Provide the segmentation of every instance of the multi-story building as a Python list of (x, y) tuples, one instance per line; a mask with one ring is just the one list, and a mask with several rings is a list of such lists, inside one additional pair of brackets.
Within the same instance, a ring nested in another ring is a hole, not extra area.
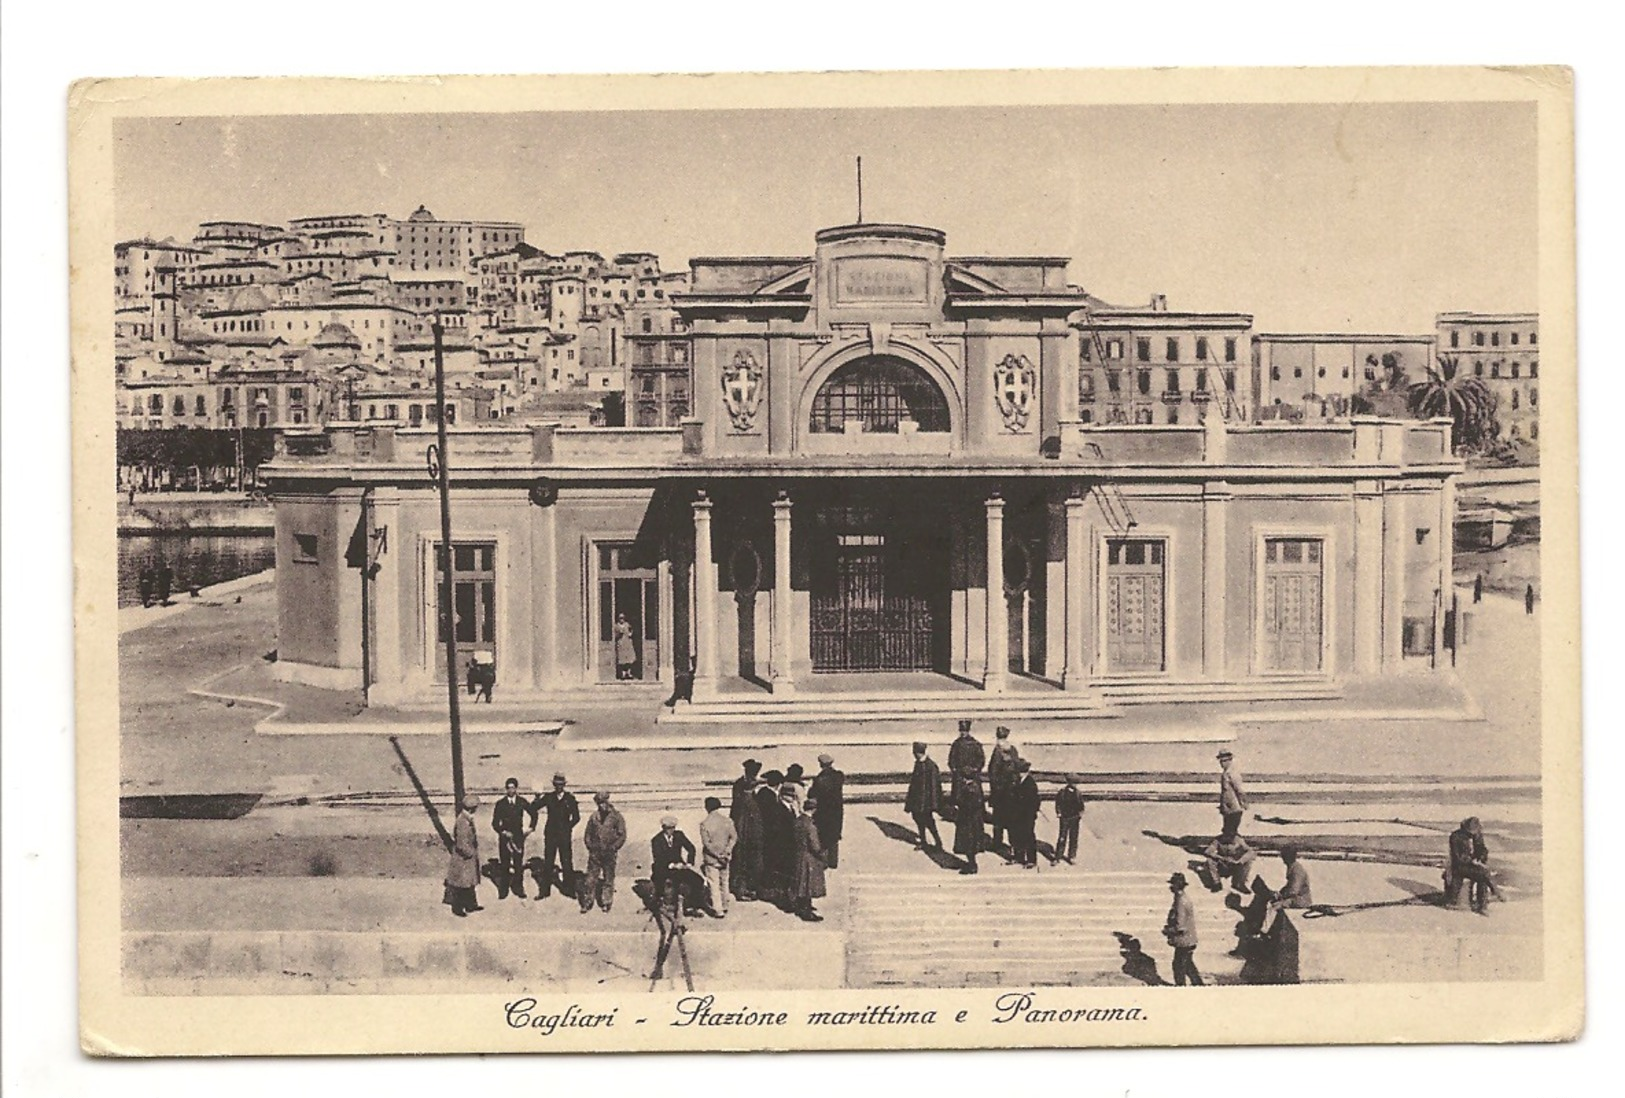
[(208, 358), (196, 352), (182, 352), (170, 361), (171, 371), (125, 380), (120, 392), (119, 425), (131, 429), (161, 429), (179, 427), (218, 429), (249, 427), (281, 429), (324, 425), (340, 404), (335, 400), (336, 384), (326, 373), (273, 361), (255, 366), (224, 365), (211, 369)]
[(1174, 425), (1202, 423), (1211, 411), (1236, 422), (1248, 420), (1259, 403), (1251, 374), (1251, 316), (1245, 314), (1168, 311), (1166, 299), (1158, 294), (1145, 308), (1117, 307), (1093, 300), (1073, 318), (1078, 333), (1078, 395), (1080, 419), (1085, 423), (1151, 425)]
[(1314, 333), (1260, 333), (1254, 337), (1254, 359), (1259, 406), (1294, 405), (1325, 414), (1349, 415), (1356, 394), (1386, 391), (1402, 392), (1407, 383), (1422, 380), (1433, 363), (1433, 336), (1425, 335)]
[(1536, 313), (1502, 313), (1444, 312), (1436, 317), (1436, 352), (1442, 367), (1450, 364), (1458, 375), (1481, 379), (1497, 399), (1499, 437), (1510, 440), (1539, 441), (1539, 319)]
[(518, 223), (490, 221), (440, 221), (426, 207), (421, 206), (403, 222), (395, 222), (396, 272), (414, 273), (449, 272), (469, 276), (475, 275), (475, 260), (482, 256), (510, 249), (524, 242), (524, 227)]

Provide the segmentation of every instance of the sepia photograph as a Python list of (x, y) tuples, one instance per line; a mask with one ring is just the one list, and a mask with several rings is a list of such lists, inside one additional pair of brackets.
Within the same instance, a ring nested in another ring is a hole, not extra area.
[[(462, 79), (433, 82), (88, 81), (74, 87), (71, 111), (81, 887), (82, 1041), (95, 1054), (940, 1047), (1562, 1039), (1580, 1028), (1579, 723), (1572, 86), (1566, 70), (1398, 70)], [(256, 1020), (228, 1030), (203, 1021), (223, 1008)], [(345, 1027), (364, 1008), (388, 1026)]]

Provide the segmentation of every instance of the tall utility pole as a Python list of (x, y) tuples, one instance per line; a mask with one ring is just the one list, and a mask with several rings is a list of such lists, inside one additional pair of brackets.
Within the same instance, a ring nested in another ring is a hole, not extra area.
[(431, 325), (434, 343), (437, 443), (429, 453), (430, 472), (438, 481), (441, 532), (440, 551), (441, 593), (439, 618), (445, 637), (446, 678), (448, 697), (453, 785), (457, 811), (461, 810), (465, 794), (457, 672), (459, 666), (456, 634), (455, 601), (449, 496), (449, 473), (445, 378), (443, 356), (443, 327), (437, 318)]

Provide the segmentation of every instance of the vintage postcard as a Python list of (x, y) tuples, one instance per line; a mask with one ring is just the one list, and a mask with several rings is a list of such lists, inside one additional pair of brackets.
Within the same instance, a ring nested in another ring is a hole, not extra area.
[(82, 82), (71, 92), (82, 1045), (103, 1055), (811, 1049), (1562, 1040), (1583, 1027), (1572, 80), (1563, 69), (1370, 69)]

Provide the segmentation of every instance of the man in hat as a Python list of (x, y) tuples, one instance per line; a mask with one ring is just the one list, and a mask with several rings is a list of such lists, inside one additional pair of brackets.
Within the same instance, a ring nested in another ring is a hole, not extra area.
[(985, 840), (984, 823), (985, 803), (980, 772), (967, 764), (953, 775), (954, 822), (955, 826), (954, 852), (964, 858), (965, 863), (959, 871), (969, 876), (978, 872), (977, 857)]
[(790, 893), (793, 912), (804, 922), (821, 922), (824, 918), (814, 910), (813, 901), (826, 895), (825, 871), (827, 864), (816, 821), (819, 804), (815, 795), (809, 795), (804, 805), (805, 811), (794, 820), (795, 860), (790, 883)]
[(1169, 887), (1173, 897), (1164, 928), (1164, 934), (1173, 949), (1173, 973), (1175, 986), (1205, 986), (1194, 962), (1194, 953), (1198, 942), (1194, 906), (1186, 891), (1187, 880), (1182, 872), (1174, 872), (1169, 879)]
[(1240, 773), (1233, 765), (1233, 753), (1228, 749), (1223, 749), (1216, 755), (1221, 768), (1219, 810), (1222, 816), (1222, 833), (1229, 835), (1238, 835), (1242, 818), (1249, 805), (1244, 790)]
[(478, 902), (476, 890), (480, 874), (477, 830), (474, 821), (474, 814), (479, 804), (478, 797), (470, 793), (464, 799), (454, 824), (451, 849), (444, 881), (445, 888), (443, 902), (451, 907), (454, 916), (465, 917), (470, 912), (482, 910)]
[(1074, 863), (1077, 852), (1084, 802), (1081, 792), (1077, 787), (1080, 780), (1077, 774), (1067, 774), (1065, 786), (1057, 792), (1055, 801), (1058, 829), (1052, 864), (1063, 859), (1070, 865)]
[(755, 794), (762, 763), (754, 759), (744, 761), (742, 776), (733, 782), (729, 816), (738, 835), (728, 880), (734, 897), (747, 902), (755, 899), (762, 871), (763, 843), (763, 827), (761, 813)]
[(927, 744), (916, 740), (913, 744), (914, 765), (905, 801), (905, 810), (915, 823), (921, 849), (925, 849), (927, 832), (929, 832), (939, 852), (944, 847), (935, 822), (941, 796), (940, 771), (936, 763), (927, 756)]
[(700, 826), (703, 874), (709, 893), (708, 911), (713, 917), (722, 918), (726, 916), (728, 905), (730, 867), (737, 848), (738, 833), (729, 815), (722, 811), (721, 799), (713, 796), (705, 799), (704, 803), (707, 813)]
[(1013, 856), (1025, 869), (1037, 869), (1036, 821), (1041, 803), (1041, 797), (1028, 760), (1018, 758), (1015, 763), (1015, 781), (1008, 794), (1007, 815)]
[(972, 721), (968, 719), (960, 719), (958, 726), (958, 736), (950, 748), (947, 761), (950, 774), (956, 776), (968, 767), (980, 773), (986, 762), (983, 746), (972, 734)]
[(578, 899), (582, 914), (588, 913), (595, 902), (606, 914), (612, 909), (618, 854), (627, 837), (626, 826), (623, 816), (611, 804), (611, 794), (603, 789), (594, 794), (595, 812), (588, 818), (584, 831), (584, 842), (587, 852), (585, 884)]
[(534, 822), (528, 802), (518, 795), (519, 784), (516, 778), (510, 777), (505, 781), (505, 795), (497, 800), (493, 810), (491, 824), (498, 837), (499, 871), (497, 882), (499, 899), (506, 898), (510, 892), (521, 899), (526, 898), (523, 878), (525, 863), (525, 845)]
[(793, 859), (793, 814), (782, 802), (779, 789), (784, 783), (784, 775), (775, 769), (762, 774), (762, 782), (755, 794), (762, 827), (761, 870), (756, 886), (758, 895), (763, 899), (780, 906), (785, 905)]
[(692, 874), (696, 853), (694, 845), (678, 828), (678, 821), (674, 815), (664, 815), (660, 821), (660, 830), (651, 841), (651, 883), (654, 895), (662, 906), (672, 910), (683, 900), (683, 883), (688, 874)]
[[(1002, 845), (1004, 838), (1004, 832), (1008, 829), (1013, 831), (1013, 793), (1019, 777), (1017, 765), (1021, 760), (1018, 750), (1010, 741), (1011, 730), (1000, 725), (996, 730), (996, 741), (988, 763), (988, 799), (992, 815), (992, 841), (994, 846)], [(1012, 859), (1018, 860), (1016, 853), (1012, 850)], [(1015, 837), (1012, 833), (1012, 848), (1015, 844)]]
[[(844, 824), (844, 774), (834, 767), (832, 757), (825, 752), (816, 757), (820, 767), (820, 773), (812, 779), (807, 797), (806, 810), (812, 813), (824, 854), (824, 865), (831, 870), (838, 868), (838, 852)], [(812, 806), (816, 800), (817, 810), (813, 813)]]
[(1211, 841), (1203, 851), (1207, 881), (1211, 891), (1221, 891), (1227, 883), (1238, 892), (1247, 894), (1257, 854), (1239, 835), (1228, 831)]
[(567, 897), (575, 894), (573, 862), (573, 829), (580, 819), (579, 807), (573, 794), (566, 790), (566, 776), (561, 772), (553, 775), (551, 791), (536, 798), (531, 809), (534, 819), (546, 813), (546, 821), (543, 825), (543, 867), (540, 882), (540, 898), (550, 897), (557, 863), (561, 889)]

